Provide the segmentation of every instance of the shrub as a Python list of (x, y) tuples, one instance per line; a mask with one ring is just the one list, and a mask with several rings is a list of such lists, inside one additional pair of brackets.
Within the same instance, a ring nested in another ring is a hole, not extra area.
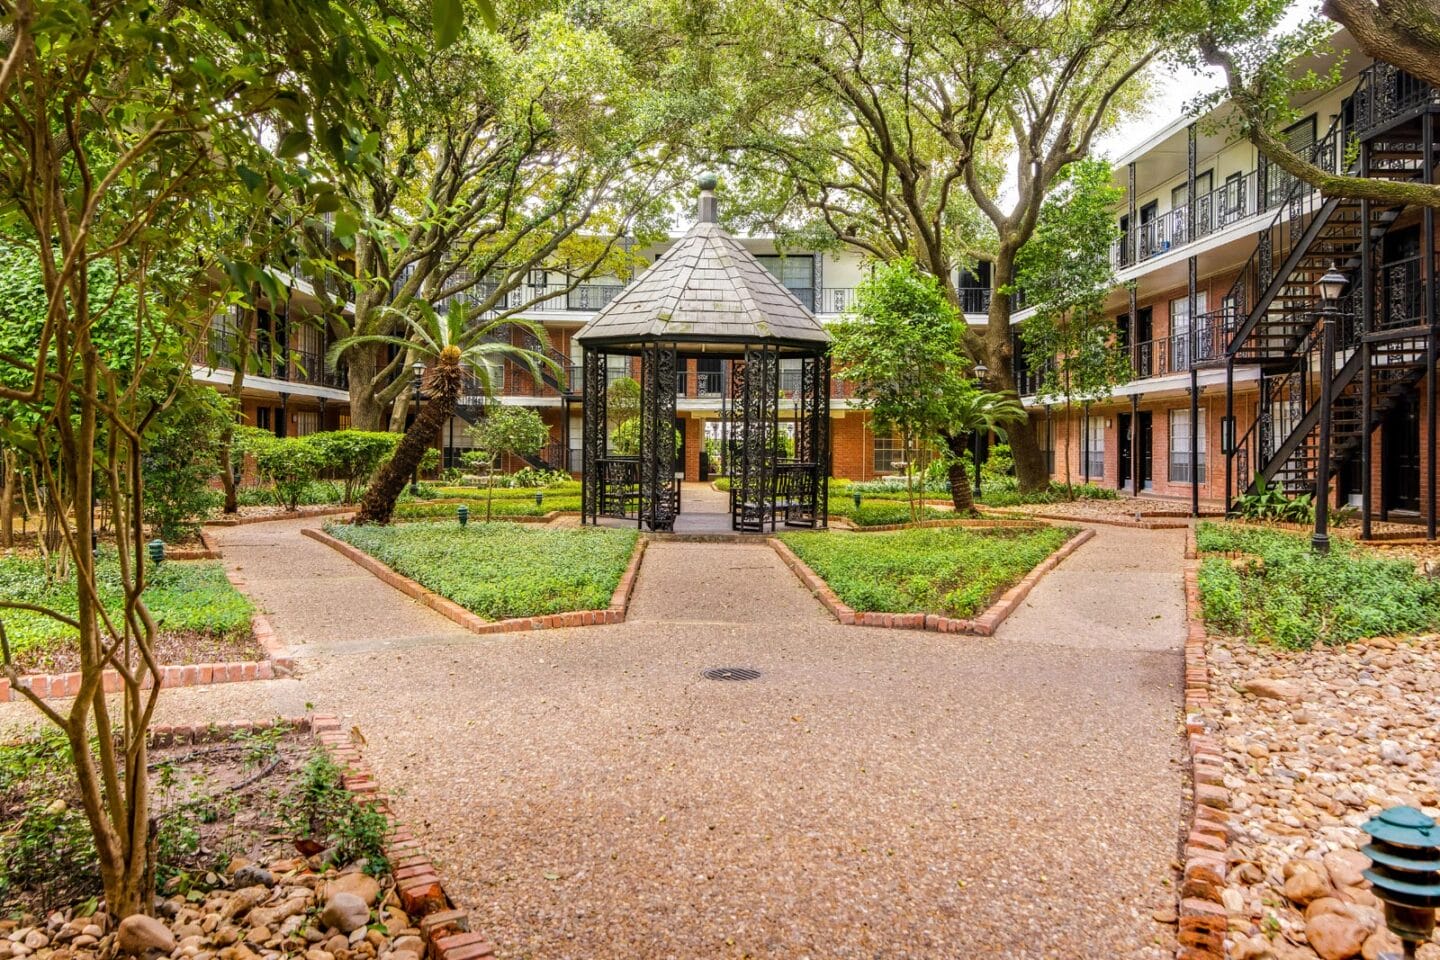
[(1257, 474), (1255, 478), (1255, 492), (1242, 494), (1236, 502), (1236, 510), (1245, 519), (1261, 521), (1274, 521), (1309, 524), (1314, 522), (1313, 494), (1306, 493), (1292, 498), (1287, 495), (1281, 487), (1268, 485), (1263, 477)]
[(389, 869), (383, 850), (390, 831), (387, 819), (373, 804), (361, 801), (344, 786), (341, 769), (323, 749), (317, 749), (302, 768), (296, 790), (286, 797), (281, 806), (281, 819), (288, 833), (299, 839), (309, 839), (330, 850), (329, 860), (337, 866), (364, 860), (366, 873), (379, 874)]
[(1073, 499), (1113, 500), (1118, 497), (1117, 491), (1092, 484), (1075, 484), (1068, 487), (1062, 483), (1052, 482), (1048, 488), (1027, 492), (1018, 490), (1018, 486), (1000, 486), (984, 490), (980, 503), (987, 506), (1011, 506), (1035, 504), (1050, 504), (1069, 501), (1073, 492)]
[[(621, 456), (635, 456), (639, 454), (641, 438), (641, 425), (639, 417), (633, 417), (619, 424), (610, 436), (610, 443), (614, 454)], [(677, 453), (684, 442), (678, 428), (675, 432), (675, 444)], [(793, 451), (793, 440), (791, 447)]]
[(400, 438), (400, 434), (378, 431), (342, 430), (314, 434), (305, 439), (317, 448), (323, 461), (323, 469), (336, 475), (344, 484), (340, 502), (353, 502), (360, 488), (368, 482), (378, 468), (392, 456)]
[(193, 385), (183, 390), (146, 433), (142, 466), (145, 486), (144, 517), (160, 538), (170, 541), (181, 539), (195, 530), (199, 521), (216, 504), (217, 494), (208, 485), (219, 472), (223, 432), (232, 424), (234, 405), (212, 388)]
[(1011, 479), (1014, 475), (1015, 465), (1011, 448), (1008, 444), (1001, 443), (993, 445), (990, 449), (988, 457), (981, 465), (982, 484), (990, 484), (998, 481)]
[(268, 442), (254, 444), (250, 449), (260, 473), (273, 487), (277, 503), (289, 511), (297, 509), (308, 487), (324, 467), (324, 458), (320, 449), (307, 438), (271, 438)]
[(433, 474), (438, 468), (440, 464), (442, 456), (442, 451), (438, 448), (432, 447), (427, 449), (421, 458), (418, 467), (419, 471), (423, 474)]

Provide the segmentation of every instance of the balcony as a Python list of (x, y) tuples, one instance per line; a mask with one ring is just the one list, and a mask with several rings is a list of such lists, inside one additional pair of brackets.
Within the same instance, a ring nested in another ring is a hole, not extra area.
[(1388, 63), (1375, 62), (1363, 71), (1352, 99), (1354, 134), (1363, 138), (1376, 134), (1393, 125), (1423, 113), (1440, 111), (1440, 92), (1424, 81)]
[(1196, 198), (1194, 219), (1192, 224), (1188, 205), (1173, 209), (1139, 225), (1138, 235), (1133, 238), (1128, 230), (1112, 244), (1112, 264), (1118, 270), (1153, 258), (1211, 235), (1278, 202), (1284, 196), (1290, 185), (1289, 176), (1273, 175), (1270, 191), (1260, 190), (1258, 171), (1253, 170), (1241, 176), (1231, 178), (1218, 187)]
[(1233, 312), (1222, 309), (1199, 315), (1192, 329), (1131, 345), (1131, 362), (1135, 380), (1142, 380), (1188, 372), (1192, 366), (1225, 359), (1229, 336), (1239, 321)]
[[(855, 306), (855, 288), (822, 288), (817, 313), (824, 315), (844, 314)], [(973, 287), (967, 286), (958, 288), (959, 301), (962, 312), (966, 314), (987, 314), (992, 297), (990, 287)], [(1023, 296), (1018, 294), (1012, 300), (1012, 307), (1017, 310), (1023, 308)]]
[[(246, 374), (300, 384), (345, 390), (349, 386), (345, 371), (331, 371), (326, 368), (324, 349), (282, 349), (269, 344), (261, 346), (256, 337), (251, 337), (246, 352)], [(239, 347), (238, 331), (228, 326), (210, 326), (197, 345), (192, 357), (193, 364), (215, 370), (233, 371)]]

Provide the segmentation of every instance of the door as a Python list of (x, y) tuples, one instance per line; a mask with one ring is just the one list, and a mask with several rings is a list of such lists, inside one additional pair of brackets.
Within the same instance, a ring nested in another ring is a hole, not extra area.
[(1140, 486), (1142, 490), (1151, 488), (1153, 477), (1152, 468), (1153, 454), (1153, 414), (1149, 412), (1139, 412), (1138, 417), (1139, 446), (1137, 471), (1140, 479)]
[(1132, 338), (1132, 362), (1138, 379), (1155, 376), (1152, 307), (1147, 307), (1137, 309)]
[(1117, 433), (1119, 446), (1117, 452), (1117, 487), (1124, 490), (1131, 484), (1131, 473), (1133, 446), (1133, 419), (1131, 414), (1123, 413), (1117, 415)]
[(1158, 201), (1152, 201), (1142, 207), (1139, 212), (1140, 230), (1139, 242), (1140, 240), (1139, 258), (1143, 260), (1152, 256), (1158, 251), (1159, 246), (1156, 234), (1156, 222), (1158, 218)]
[(1385, 417), (1382, 435), (1382, 476), (1383, 504), (1385, 510), (1418, 512), (1420, 507), (1420, 466), (1421, 452), (1418, 395), (1411, 394)]

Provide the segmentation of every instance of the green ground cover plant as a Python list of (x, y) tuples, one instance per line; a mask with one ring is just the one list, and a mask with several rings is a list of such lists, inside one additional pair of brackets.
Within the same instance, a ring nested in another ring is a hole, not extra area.
[[(450, 497), (440, 501), (399, 501), (393, 515), (398, 520), (407, 520), (455, 518), (457, 507), (463, 502), (469, 509), (471, 522), (483, 521), (484, 498), (458, 498)], [(542, 504), (537, 507), (532, 495), (528, 498), (516, 498), (496, 499), (491, 506), (492, 515), (500, 517), (536, 517), (546, 515), (553, 511), (579, 512), (581, 508), (580, 496), (554, 496), (546, 495)]]
[[(150, 568), (143, 598), (162, 632), (193, 632), (211, 636), (231, 638), (249, 634), (254, 607), (228, 580), (219, 561), (170, 561)], [(75, 580), (47, 581), (40, 557), (17, 555), (0, 559), (0, 599), (42, 605), (72, 616), (76, 609)], [(8, 641), (15, 656), (62, 645), (76, 636), (70, 627), (29, 610), (2, 610), (3, 621)], [(101, 550), (96, 581), (103, 599), (110, 609), (120, 609), (122, 589), (117, 559), (113, 551)]]
[(633, 552), (638, 532), (597, 528), (552, 529), (531, 525), (504, 523), (472, 523), (465, 527), (450, 523), (409, 523), (390, 527), (326, 524), (327, 532), (380, 560), (400, 573), (487, 619), (504, 619), (607, 607)]
[(1315, 555), (1306, 536), (1286, 532), (1238, 528), (1206, 521), (1196, 529), (1196, 545), (1203, 558), (1198, 577), (1204, 614), (1210, 626), (1223, 632), (1289, 648), (1308, 648), (1317, 643), (1339, 644), (1373, 636), (1421, 632), (1440, 628), (1440, 582), (1418, 575), (1410, 562), (1376, 557), (1349, 541), (1333, 540), (1329, 555)]
[(1048, 489), (1032, 491), (1022, 491), (1012, 483), (985, 488), (979, 501), (981, 505), (994, 507), (1038, 504), (1040, 505), (1067, 502), (1072, 499), (1071, 491), (1075, 500), (1116, 500), (1119, 494), (1115, 490), (1090, 484), (1075, 484), (1068, 489), (1065, 484), (1052, 482)]
[(994, 597), (1012, 585), (1064, 543), (1075, 530), (1050, 527), (1028, 530), (944, 527), (868, 534), (841, 534), (817, 532), (785, 533), (779, 538), (826, 581), (843, 602), (861, 612), (932, 613), (955, 617), (970, 617), (984, 610)]

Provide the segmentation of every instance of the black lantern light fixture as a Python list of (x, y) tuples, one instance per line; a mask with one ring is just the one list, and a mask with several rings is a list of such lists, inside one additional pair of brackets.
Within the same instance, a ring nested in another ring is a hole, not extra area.
[(1318, 554), (1328, 554), (1330, 545), (1328, 536), (1329, 484), (1331, 461), (1331, 429), (1334, 370), (1334, 355), (1336, 348), (1336, 326), (1339, 299), (1344, 293), (1349, 281), (1339, 269), (1338, 264), (1333, 264), (1331, 268), (1315, 282), (1319, 299), (1318, 310), (1322, 324), (1321, 389), (1321, 412), (1314, 498), (1315, 510), (1315, 526), (1312, 538), (1312, 550)]
[[(414, 411), (414, 417), (418, 419), (422, 400), (422, 393), (423, 377), (425, 366), (423, 361), (417, 359), (412, 364), (412, 396)], [(410, 491), (413, 496), (418, 496), (419, 492), (418, 479), (419, 461), (413, 470)]]
[(150, 541), (147, 545), (147, 549), (148, 555), (153, 564), (158, 568), (165, 560), (166, 545), (162, 539), (157, 538)]
[(1387, 927), (1403, 942), (1405, 960), (1414, 960), (1419, 945), (1428, 941), (1434, 935), (1436, 907), (1440, 907), (1440, 827), (1434, 819), (1408, 805), (1386, 809), (1361, 827), (1373, 841), (1361, 850), (1373, 863), (1363, 874), (1373, 885), (1373, 892), (1383, 903)]
[[(973, 444), (974, 448), (974, 465), (973, 492), (974, 500), (978, 502), (982, 495), (982, 488), (980, 471), (981, 441), (980, 432), (977, 428), (974, 432)], [(982, 363), (977, 363), (974, 368), (974, 375), (978, 384), (983, 385), (988, 374), (988, 367)]]
[(464, 504), (460, 504), (457, 508), (456, 512), (458, 524), (463, 528), (468, 524), (469, 514), (469, 510), (468, 506)]

